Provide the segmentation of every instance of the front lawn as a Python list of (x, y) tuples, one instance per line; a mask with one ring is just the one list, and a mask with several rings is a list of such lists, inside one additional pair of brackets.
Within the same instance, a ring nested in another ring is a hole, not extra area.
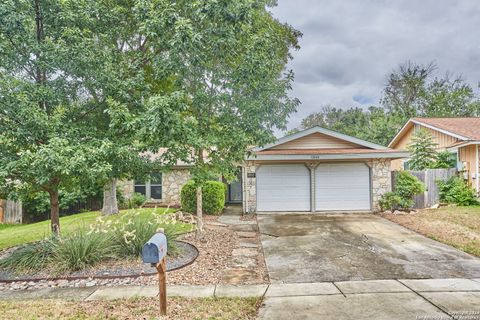
[[(51, 234), (50, 229), (50, 220), (24, 225), (0, 225), (0, 250), (22, 244), (34, 242), (43, 239)], [(95, 211), (67, 216), (60, 218), (60, 226), (62, 235), (66, 235), (75, 231), (81, 228), (88, 228), (91, 224), (95, 223), (96, 219), (102, 215), (99, 211)], [(122, 216), (127, 215), (131, 215), (135, 212), (140, 212), (140, 217), (150, 218), (152, 211), (156, 209), (147, 208), (142, 209), (130, 210), (122, 210), (120, 214), (111, 216), (107, 218), (113, 220), (118, 219)], [(181, 232), (187, 232), (191, 230), (191, 225), (185, 224), (177, 224)], [(157, 213), (165, 213), (167, 209), (158, 208)], [(174, 212), (170, 208), (168, 212)]]
[[(158, 298), (136, 298), (111, 301), (75, 301), (53, 300), (11, 301), (0, 301), (0, 319), (82, 319), (86, 320), (101, 319), (159, 319)], [(168, 299), (167, 313), (169, 319), (255, 319), (262, 298), (185, 298), (175, 297)]]
[(466, 252), (480, 257), (480, 206), (460, 207), (455, 207), (444, 207), (437, 209), (427, 209), (421, 210), (414, 214), (401, 215), (389, 214), (382, 214), (382, 216), (392, 221), (433, 239), (452, 246)]

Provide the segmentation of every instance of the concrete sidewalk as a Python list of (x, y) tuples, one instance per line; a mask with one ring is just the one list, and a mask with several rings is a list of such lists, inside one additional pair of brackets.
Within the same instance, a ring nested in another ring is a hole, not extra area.
[[(480, 279), (473, 279), (455, 278), (457, 279), (381, 280), (353, 281), (313, 283), (299, 283), (260, 285), (247, 285), (167, 286), (167, 296), (200, 297), (243, 297), (264, 296), (264, 301), (259, 314), (260, 319), (400, 319), (480, 319)], [(9, 291), (0, 292), (0, 299), (43, 299), (108, 300), (137, 297), (154, 297), (158, 295), (158, 286), (120, 286), (118, 287), (81, 288), (53, 288), (37, 290)]]

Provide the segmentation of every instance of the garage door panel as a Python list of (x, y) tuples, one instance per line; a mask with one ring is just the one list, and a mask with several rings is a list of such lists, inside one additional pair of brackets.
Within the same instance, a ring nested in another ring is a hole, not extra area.
[(370, 177), (369, 168), (363, 163), (339, 163), (337, 164), (320, 164), (315, 171), (315, 182), (316, 186), (315, 195), (316, 211), (341, 210), (370, 210)]
[(257, 211), (310, 211), (310, 181), (309, 170), (302, 164), (286, 164), (284, 165), (263, 165), (259, 167), (256, 173), (257, 183)]

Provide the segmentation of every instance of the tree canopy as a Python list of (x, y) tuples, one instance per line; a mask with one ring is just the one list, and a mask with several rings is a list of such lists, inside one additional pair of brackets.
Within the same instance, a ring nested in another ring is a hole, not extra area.
[(471, 86), (466, 83), (461, 77), (455, 77), (448, 73), (441, 77), (435, 74), (437, 68), (435, 64), (421, 65), (412, 62), (408, 62), (401, 65), (388, 76), (388, 80), (379, 106), (372, 106), (366, 109), (358, 107), (342, 108), (331, 106), (323, 107), (319, 112), (315, 112), (307, 116), (296, 130), (303, 129), (313, 126), (318, 125), (335, 130), (383, 145), (387, 145), (392, 138), (409, 118), (416, 117), (475, 116), (480, 116), (480, 101)]
[[(294, 73), (285, 69), (292, 49), (297, 49), (300, 32), (274, 19), (268, 9), (272, 2), (267, 0), (225, 2), (221, 1), (154, 1), (64, 0), (7, 0), (0, 4), (0, 163), (0, 185), (5, 196), (13, 197), (19, 189), (27, 189), (31, 192), (49, 192), (51, 205), (52, 231), (59, 232), (59, 190), (76, 187), (84, 180), (101, 182), (107, 184), (106, 193), (114, 193), (114, 180), (129, 177), (146, 163), (140, 154), (165, 150), (157, 159), (160, 165), (167, 166), (179, 160), (192, 164), (194, 181), (200, 186), (213, 175), (231, 177), (237, 163), (245, 158), (248, 146), (267, 143), (273, 139), (273, 129), (285, 127), (288, 115), (295, 110), (298, 100), (288, 96)], [(114, 214), (115, 206), (106, 210)]]
[[(181, 136), (180, 143), (170, 145), (163, 157), (179, 158), (193, 166), (191, 172), (199, 193), (206, 180), (223, 176), (229, 179), (233, 178), (238, 165), (244, 160), (249, 146), (265, 144), (274, 139), (273, 132), (274, 128), (285, 128), (288, 115), (296, 109), (299, 101), (288, 96), (294, 74), (285, 67), (290, 58), (290, 50), (298, 48), (297, 39), (301, 34), (289, 26), (278, 22), (267, 9), (271, 1), (247, 1), (221, 2), (213, 1), (182, 1), (165, 3), (162, 7), (151, 6), (145, 15), (156, 18), (156, 23), (145, 27), (154, 40), (150, 44), (154, 51), (168, 51), (168, 64), (164, 67), (167, 73), (172, 75), (173, 83), (179, 102), (181, 120), (178, 127), (171, 128)], [(147, 112), (146, 127), (157, 128), (162, 117), (156, 116), (164, 111), (153, 107)], [(150, 141), (152, 151), (166, 146), (161, 137), (149, 135), (144, 141)], [(200, 204), (196, 214), (201, 214), (201, 200), (196, 202)], [(166, 35), (164, 30), (174, 30)]]

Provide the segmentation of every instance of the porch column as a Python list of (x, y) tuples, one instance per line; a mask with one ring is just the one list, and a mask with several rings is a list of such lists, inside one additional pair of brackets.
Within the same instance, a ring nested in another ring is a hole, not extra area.
[(307, 162), (309, 163), (305, 163), (305, 166), (309, 169), (310, 175), (310, 210), (311, 212), (315, 212), (316, 208), (315, 193), (315, 170), (319, 163)]
[(245, 201), (245, 213), (255, 213), (257, 204), (256, 197), (256, 170), (261, 165), (256, 164), (252, 161), (247, 161), (245, 167), (244, 166), (245, 174), (244, 172), (245, 178), (243, 182), (245, 186), (245, 191), (244, 195)]
[(476, 187), (476, 191), (478, 197), (480, 189), (479, 176), (479, 146), (477, 143), (476, 148), (476, 166), (475, 173)]

